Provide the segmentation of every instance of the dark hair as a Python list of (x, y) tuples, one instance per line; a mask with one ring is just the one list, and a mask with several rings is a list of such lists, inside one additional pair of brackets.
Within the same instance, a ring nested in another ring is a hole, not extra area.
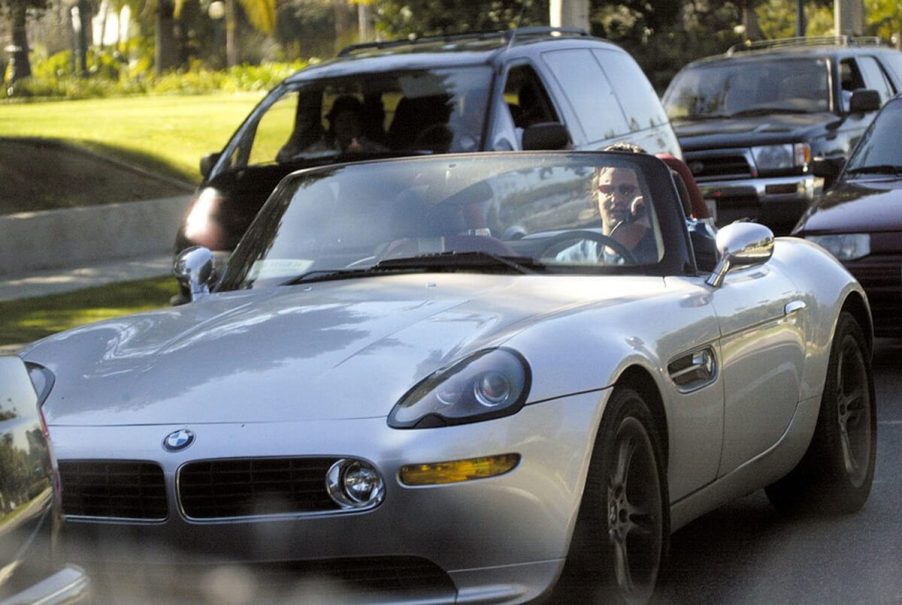
[(332, 123), (338, 114), (347, 111), (351, 111), (359, 117), (363, 117), (364, 109), (363, 104), (354, 95), (341, 95), (335, 99), (326, 118)]

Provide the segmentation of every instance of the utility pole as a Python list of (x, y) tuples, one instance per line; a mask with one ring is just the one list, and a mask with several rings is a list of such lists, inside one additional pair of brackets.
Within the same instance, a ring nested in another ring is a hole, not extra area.
[(589, 0), (550, 0), (549, 7), (549, 22), (552, 27), (574, 27), (582, 29), (586, 31), (590, 31), (589, 14)]
[(837, 35), (860, 35), (863, 31), (864, 19), (863, 0), (834, 0), (834, 28)]

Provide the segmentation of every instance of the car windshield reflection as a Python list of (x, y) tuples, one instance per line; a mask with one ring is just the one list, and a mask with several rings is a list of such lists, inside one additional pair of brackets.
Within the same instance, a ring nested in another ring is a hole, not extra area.
[(219, 290), (241, 289), (307, 282), (380, 276), (393, 273), (438, 271), (498, 273), (596, 272), (609, 268), (638, 273), (660, 262), (666, 251), (659, 220), (661, 192), (655, 190), (645, 165), (657, 159), (621, 153), (525, 155), (521, 154), (463, 155), (350, 164), (296, 172), (280, 185), (232, 256)]

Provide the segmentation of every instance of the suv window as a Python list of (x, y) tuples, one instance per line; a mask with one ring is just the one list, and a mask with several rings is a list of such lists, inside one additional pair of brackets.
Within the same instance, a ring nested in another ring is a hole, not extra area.
[(633, 58), (624, 53), (607, 50), (592, 50), (593, 54), (610, 80), (618, 83), (616, 92), (622, 108), (627, 114), (630, 130), (636, 131), (666, 124), (668, 119), (661, 105), (658, 101), (658, 95)]
[(510, 111), (512, 119), (516, 127), (522, 129), (537, 123), (553, 121), (559, 121), (546, 89), (530, 65), (516, 65), (509, 70), (503, 94), (505, 102)]
[(340, 112), (331, 110), (340, 97), (342, 109), (350, 106), (357, 115), (358, 140), (365, 142), (358, 151), (425, 151), (432, 152), (479, 150), (486, 115), (492, 72), (488, 65), (458, 68), (379, 73), (362, 76), (308, 80), (288, 84), (270, 95), (261, 105), (227, 150), (229, 169), (305, 158), (330, 157), (342, 151), (333, 123)]
[(568, 49), (544, 52), (542, 56), (574, 110), (586, 136), (587, 141), (591, 143), (625, 134), (630, 130), (613, 88), (607, 76), (589, 49)]
[(758, 114), (823, 112), (830, 109), (829, 74), (827, 60), (823, 58), (803, 58), (793, 59), (782, 58), (778, 60), (764, 61), (734, 62), (700, 66), (682, 71), (670, 86), (664, 101), (667, 113), (672, 119), (750, 116)]
[(880, 95), (882, 104), (894, 96), (894, 93), (891, 85), (876, 59), (872, 57), (860, 57), (859, 64), (865, 80), (865, 87), (870, 89), (877, 90)]

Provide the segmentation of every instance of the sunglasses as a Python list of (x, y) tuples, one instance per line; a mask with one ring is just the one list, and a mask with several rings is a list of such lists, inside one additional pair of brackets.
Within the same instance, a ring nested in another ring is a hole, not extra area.
[(636, 185), (628, 183), (621, 183), (620, 185), (604, 184), (598, 186), (597, 189), (600, 193), (607, 195), (613, 195), (616, 191), (624, 195), (630, 195), (636, 192)]

